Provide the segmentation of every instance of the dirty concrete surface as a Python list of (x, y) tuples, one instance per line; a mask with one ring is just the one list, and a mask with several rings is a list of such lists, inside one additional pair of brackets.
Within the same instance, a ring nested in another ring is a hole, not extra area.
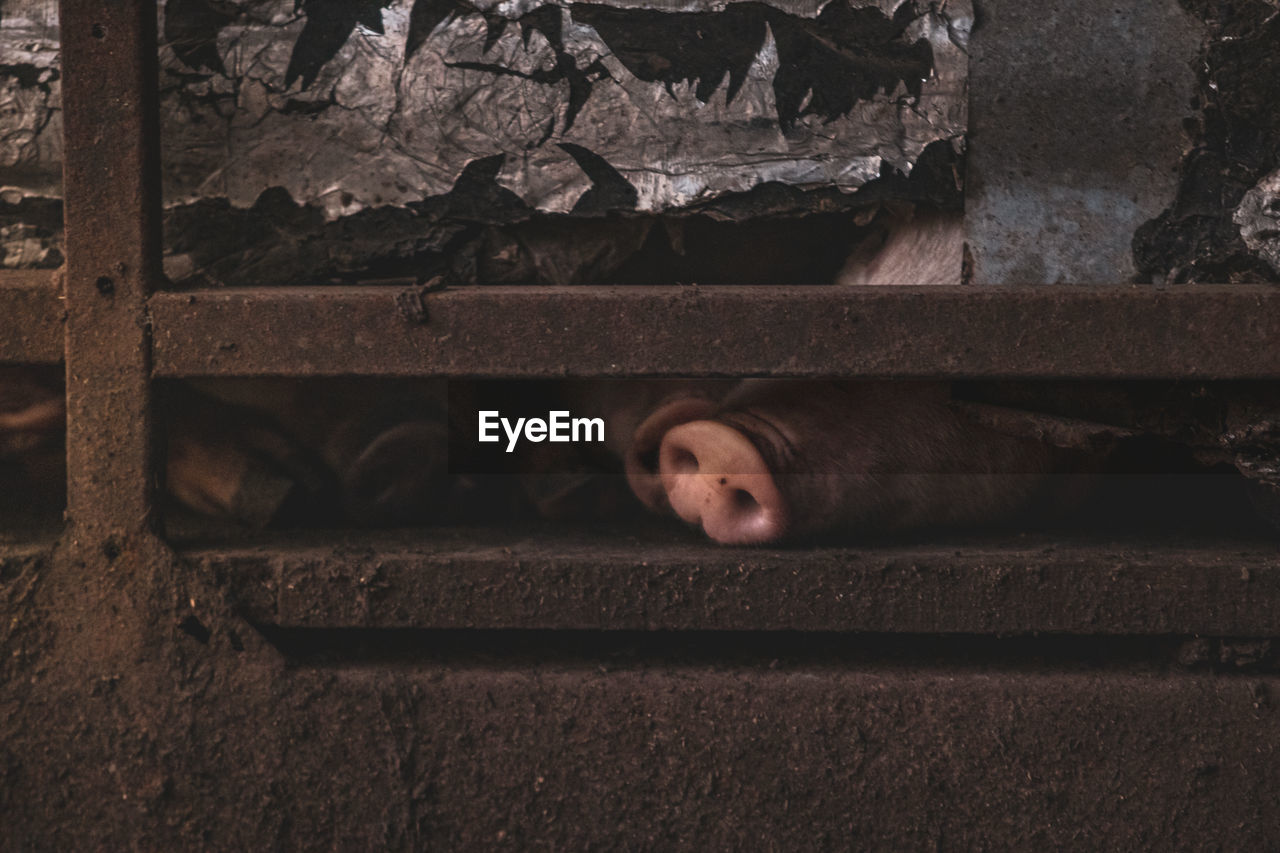
[(971, 122), (966, 217), (976, 282), (995, 284), (1114, 284), (1132, 279), (1135, 271), (1130, 244), (1134, 231), (1170, 203), (1176, 194), (1178, 166), (1190, 143), (1182, 125), (1191, 114), (1196, 81), (1191, 64), (1204, 34), (1203, 24), (1173, 0), (1133, 5), (1090, 0), (1031, 4), (988, 0), (982, 3), (971, 56)]

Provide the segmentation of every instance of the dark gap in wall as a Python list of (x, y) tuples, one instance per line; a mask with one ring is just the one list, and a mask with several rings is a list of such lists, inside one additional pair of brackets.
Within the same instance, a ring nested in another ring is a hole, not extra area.
[(0, 367), (0, 542), (38, 541), (52, 537), (60, 527), (66, 502), (66, 478), (63, 367), (56, 365), (24, 366), (4, 365)]
[[(1043, 481), (1016, 512), (984, 516), (978, 522), (923, 524), (902, 532), (868, 517), (793, 537), (802, 543), (913, 542), (982, 531), (1002, 536), (1034, 532), (1098, 538), (1171, 534), (1264, 539), (1276, 533), (1274, 465), (1280, 444), (1273, 428), (1280, 402), (1267, 383), (1106, 383), (1074, 382), (850, 383), (777, 380), (756, 387), (765, 397), (755, 403), (729, 400), (747, 388), (734, 381), (571, 380), (481, 381), (338, 378), (301, 380), (212, 380), (160, 384), (158, 430), (167, 464), (170, 528), (200, 540), (263, 529), (335, 529), (512, 524), (545, 525), (548, 532), (609, 524), (634, 525), (649, 516), (641, 502), (665, 512), (656, 465), (659, 446), (674, 424), (662, 426), (643, 440), (627, 439), (649, 415), (673, 402), (698, 409), (688, 420), (719, 418), (769, 453), (786, 453), (786, 463), (768, 463), (781, 488), (808, 489), (813, 477), (863, 477), (851, 452), (864, 445), (930, 446), (931, 421), (896, 424), (897, 406), (920, 407), (920, 386), (951, 394), (946, 407), (923, 410), (955, 421), (952, 429), (978, 428), (1031, 443), (1050, 455), (1051, 469), (1034, 469)], [(556, 443), (512, 436), (504, 429), (537, 420), (546, 424), (557, 409), (576, 419), (601, 421), (604, 441), (588, 427), (579, 440)], [(751, 431), (757, 405), (772, 406), (772, 424), (786, 423), (798, 405), (790, 447), (770, 448), (766, 434)], [(811, 412), (804, 407), (874, 385), (875, 405)], [(940, 463), (944, 472), (964, 477), (970, 445), (961, 440)], [(936, 472), (914, 466), (919, 453), (912, 450), (895, 463), (906, 468), (877, 467), (875, 476)], [(796, 513), (824, 511), (803, 502), (822, 497), (806, 492), (787, 498)], [(653, 474), (651, 495), (623, 472)], [(481, 412), (489, 412), (488, 442), (479, 442)], [(855, 498), (875, 498), (874, 476)], [(997, 473), (1024, 474), (1014, 459)], [(677, 536), (683, 525), (670, 518), (668, 535)], [(898, 388), (910, 394), (895, 404)]]
[(912, 634), (774, 631), (678, 631), (303, 629), (261, 625), (256, 628), (296, 666), (319, 668), (399, 665), (406, 666), (440, 666), (473, 669), (517, 669), (534, 665), (551, 669), (597, 669), (600, 673), (657, 666), (724, 669), (807, 670), (832, 668), (994, 670), (1021, 672), (1068, 671), (1155, 671), (1186, 669), (1234, 674), (1276, 670), (1278, 647), (1271, 640), (1248, 638), (1203, 638), (1180, 635), (1137, 636)]

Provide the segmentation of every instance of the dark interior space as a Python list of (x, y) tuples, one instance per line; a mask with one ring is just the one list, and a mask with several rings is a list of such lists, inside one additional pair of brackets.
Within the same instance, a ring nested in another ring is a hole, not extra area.
[[(178, 540), (238, 539), (268, 530), (326, 530), (543, 525), (556, 537), (599, 524), (632, 525), (639, 536), (682, 537), (682, 525), (672, 518), (664, 530), (629, 489), (622, 460), (602, 445), (578, 444), (562, 449), (527, 444), (510, 453), (505, 439), (486, 445), (476, 443), (476, 411), (500, 409), (511, 421), (608, 394), (641, 396), (654, 380), (581, 380), (568, 387), (555, 381), (451, 380), (437, 381), (340, 378), (160, 384), (158, 431), (162, 445), (197, 443), (210, 460), (243, 454), (245, 468), (199, 471), (182, 462), (161, 481), (167, 531)], [(791, 547), (944, 541), (966, 534), (1053, 534), (1078, 539), (1171, 536), (1264, 536), (1279, 528), (1268, 481), (1223, 448), (1223, 437), (1246, 410), (1254, 421), (1268, 422), (1274, 395), (1269, 385), (1254, 383), (954, 383), (951, 388), (954, 406), (1001, 403), (1016, 407), (990, 410), (1040, 420), (1020, 429), (1042, 435), (1053, 426), (1065, 433), (1051, 439), (1064, 453), (1055, 475), (1072, 494), (1069, 500), (1040, 500), (1011, 517), (983, 525), (933, 526), (892, 534), (872, 525), (790, 540)], [(231, 496), (218, 503), (192, 495), (199, 488)], [(656, 470), (657, 446), (645, 452), (641, 463)], [(200, 486), (199, 477), (222, 481)]]

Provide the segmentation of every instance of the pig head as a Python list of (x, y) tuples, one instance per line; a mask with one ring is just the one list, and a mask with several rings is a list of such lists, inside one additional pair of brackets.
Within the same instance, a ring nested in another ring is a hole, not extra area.
[[(753, 544), (825, 533), (874, 534), (996, 520), (1029, 505), (1042, 489), (1057, 460), (1053, 447), (993, 431), (956, 413), (950, 405), (949, 385), (940, 382), (825, 382), (758, 380), (739, 383), (706, 417), (678, 417), (660, 425), (656, 465), (634, 480), (637, 496), (652, 509), (670, 511), (687, 522), (701, 526), (710, 538), (725, 544)], [(652, 444), (656, 436), (645, 434), (644, 445)]]

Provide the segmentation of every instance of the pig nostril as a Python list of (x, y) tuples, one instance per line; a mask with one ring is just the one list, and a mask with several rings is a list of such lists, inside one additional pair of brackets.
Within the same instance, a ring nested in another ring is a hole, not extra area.
[(745, 513), (754, 511), (759, 508), (759, 503), (751, 493), (743, 489), (735, 489), (732, 497), (736, 509)]
[(641, 453), (638, 458), (640, 466), (648, 473), (657, 473), (659, 468), (659, 448), (654, 446), (651, 450)]
[(699, 469), (699, 463), (696, 455), (682, 448), (676, 448), (670, 458), (670, 463), (674, 473), (680, 475), (697, 473)]

